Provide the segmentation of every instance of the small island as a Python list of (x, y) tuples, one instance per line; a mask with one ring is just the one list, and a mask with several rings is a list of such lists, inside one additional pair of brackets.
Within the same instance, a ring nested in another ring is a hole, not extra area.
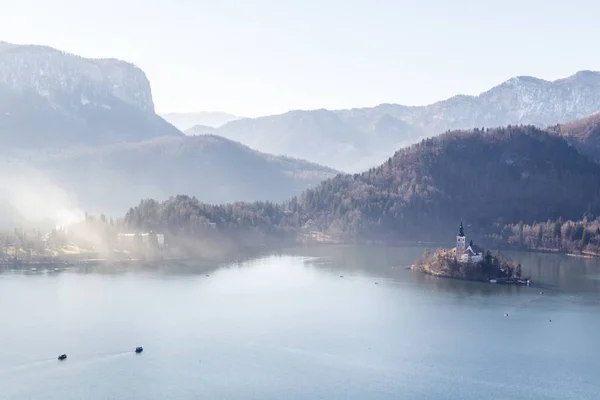
[(515, 266), (513, 261), (502, 256), (499, 252), (493, 255), (489, 250), (485, 251), (471, 241), (466, 246), (466, 239), (462, 222), (461, 222), (455, 248), (451, 249), (437, 249), (433, 254), (428, 250), (412, 267), (412, 269), (435, 276), (456, 279), (494, 283), (517, 284), (530, 284), (530, 279), (522, 277), (522, 268), (520, 264)]

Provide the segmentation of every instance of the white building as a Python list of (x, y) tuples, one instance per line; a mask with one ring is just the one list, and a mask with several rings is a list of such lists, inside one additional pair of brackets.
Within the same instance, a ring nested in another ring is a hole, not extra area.
[(459, 234), (457, 235), (456, 254), (456, 258), (461, 262), (479, 262), (483, 260), (483, 249), (475, 244), (474, 245), (472, 239), (469, 243), (469, 247), (466, 247), (466, 239), (462, 222), (461, 222), (459, 230)]
[(461, 261), (466, 262), (478, 262), (483, 260), (483, 249), (480, 247), (472, 243), (472, 241), (471, 241), (469, 246), (462, 255), (461, 260)]

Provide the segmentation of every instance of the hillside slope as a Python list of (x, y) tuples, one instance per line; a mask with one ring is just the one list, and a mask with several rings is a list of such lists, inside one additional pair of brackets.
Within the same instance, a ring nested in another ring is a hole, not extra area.
[(397, 118), (385, 113), (378, 115), (368, 115), (357, 118), (349, 118), (338, 112), (323, 109), (311, 111), (291, 111), (281, 115), (262, 117), (254, 119), (242, 119), (231, 122), (217, 129), (216, 134), (241, 142), (253, 148), (273, 154), (282, 154), (305, 159), (346, 171), (361, 170), (377, 164), (390, 155), (393, 150), (422, 136), (422, 132)]
[(566, 143), (563, 139), (531, 126), (494, 129), (485, 131), (451, 132), (399, 151), (385, 164), (362, 174), (341, 176), (325, 182), (315, 189), (306, 191), (295, 206), (303, 214), (310, 215), (322, 230), (343, 234), (347, 232), (366, 236), (391, 235), (404, 238), (417, 237), (424, 238), (451, 235), (457, 221), (463, 219), (475, 229), (483, 230), (509, 222), (532, 222), (561, 217), (578, 218), (585, 212), (600, 212), (600, 167)]
[(135, 204), (142, 198), (166, 199), (174, 193), (187, 193), (207, 202), (216, 203), (263, 200), (281, 201), (299, 194), (305, 189), (335, 175), (335, 170), (299, 160), (259, 153), (245, 146), (217, 136), (205, 135), (201, 136), (174, 138), (164, 137), (138, 143), (127, 143), (98, 147), (72, 148), (53, 153), (35, 154), (29, 162), (68, 192), (73, 194), (79, 207), (89, 211), (108, 212), (118, 215), (124, 213), (131, 204)]
[(600, 113), (595, 113), (588, 117), (552, 127), (550, 131), (562, 136), (582, 153), (600, 163)]

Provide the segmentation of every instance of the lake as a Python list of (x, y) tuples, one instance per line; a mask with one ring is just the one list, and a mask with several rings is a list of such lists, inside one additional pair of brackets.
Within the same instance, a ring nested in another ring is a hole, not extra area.
[[(598, 399), (600, 388), (600, 261), (553, 254), (509, 253), (539, 287), (504, 286), (434, 278), (405, 269), (424, 249), (384, 247), (319, 246), (289, 249), (260, 258), (227, 265), (193, 264), (158, 265), (154, 268), (123, 266), (78, 268), (57, 272), (3, 271), (0, 275), (0, 398), (5, 399), (353, 399), (404, 399)], [(64, 362), (55, 359), (62, 352), (69, 356)], [(135, 346), (144, 346), (144, 353), (134, 354)]]

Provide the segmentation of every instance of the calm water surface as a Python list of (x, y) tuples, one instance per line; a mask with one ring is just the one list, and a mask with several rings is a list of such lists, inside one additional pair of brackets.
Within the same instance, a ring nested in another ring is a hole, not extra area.
[[(511, 253), (542, 288), (510, 287), (431, 278), (405, 269), (423, 249), (343, 246), (294, 249), (251, 261), (218, 267), (209, 265), (162, 265), (157, 268), (114, 267), (46, 273), (0, 272), (0, 399), (400, 399), (598, 399), (600, 395), (600, 268), (599, 261), (547, 254)], [(146, 351), (136, 356), (132, 350), (141, 344)], [(69, 354), (65, 362), (55, 360), (61, 352)]]

